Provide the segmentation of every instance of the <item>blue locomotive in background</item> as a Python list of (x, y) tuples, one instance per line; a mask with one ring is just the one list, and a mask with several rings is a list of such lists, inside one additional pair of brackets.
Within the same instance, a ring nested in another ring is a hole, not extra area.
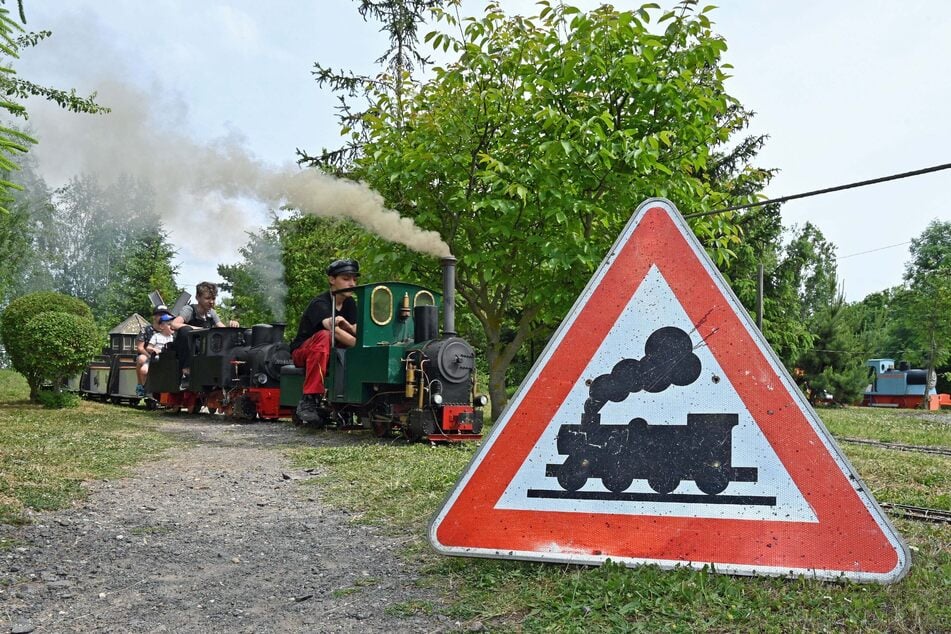
[(893, 358), (869, 359), (866, 363), (869, 369), (870, 382), (863, 397), (863, 405), (877, 407), (920, 408), (927, 393), (929, 410), (936, 410), (943, 406), (951, 408), (951, 397), (947, 394), (938, 394), (936, 390), (936, 374), (923, 369), (912, 369), (906, 361), (899, 362), (897, 368)]

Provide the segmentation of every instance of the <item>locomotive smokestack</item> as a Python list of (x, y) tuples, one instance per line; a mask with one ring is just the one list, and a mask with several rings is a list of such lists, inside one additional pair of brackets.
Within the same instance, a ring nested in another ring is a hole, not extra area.
[(452, 336), (456, 335), (455, 326), (455, 313), (454, 309), (455, 295), (455, 268), (457, 260), (451, 256), (441, 258), (441, 262), (443, 270), (443, 289), (444, 319), (443, 330), (445, 336)]

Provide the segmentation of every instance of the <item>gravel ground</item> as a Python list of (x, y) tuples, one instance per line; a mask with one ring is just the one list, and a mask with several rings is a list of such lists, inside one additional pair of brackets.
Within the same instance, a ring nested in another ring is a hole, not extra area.
[(162, 460), (140, 466), (129, 479), (90, 482), (88, 498), (68, 510), (34, 515), (31, 526), (0, 526), (0, 537), (13, 541), (13, 547), (0, 553), (0, 632), (440, 632), (481, 629), (479, 624), (458, 624), (439, 614), (400, 615), (387, 607), (413, 600), (434, 600), (433, 595), (415, 585), (418, 570), (399, 557), (401, 542), (371, 527), (352, 523), (346, 513), (322, 506), (313, 487), (300, 487), (300, 481), (315, 475), (292, 468), (279, 449), (288, 443), (337, 444), (354, 441), (342, 433), (304, 434), (287, 424), (234, 425), (199, 417), (164, 419), (163, 429), (196, 441), (187, 447), (173, 450)]

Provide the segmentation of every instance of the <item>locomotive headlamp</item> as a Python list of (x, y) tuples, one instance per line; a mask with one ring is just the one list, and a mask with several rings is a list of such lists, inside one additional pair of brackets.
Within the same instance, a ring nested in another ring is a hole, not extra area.
[(268, 375), (262, 372), (255, 375), (255, 381), (259, 384), (263, 385), (263, 384), (267, 383), (268, 379)]
[(441, 405), (443, 402), (443, 398), (441, 394), (437, 393), (434, 394), (433, 393), (431, 399), (433, 403), (437, 405)]
[(488, 396), (483, 394), (478, 394), (474, 399), (474, 404), (478, 406), (483, 407), (487, 405), (488, 401)]

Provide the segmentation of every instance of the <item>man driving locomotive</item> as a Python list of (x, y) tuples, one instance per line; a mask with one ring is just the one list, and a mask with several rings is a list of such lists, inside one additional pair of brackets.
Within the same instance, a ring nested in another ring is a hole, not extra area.
[(333, 331), (336, 346), (351, 347), (356, 343), (357, 307), (351, 292), (346, 292), (357, 285), (357, 279), (360, 275), (358, 261), (351, 259), (337, 259), (326, 268), (330, 290), (314, 298), (302, 315), (297, 334), (289, 345), (295, 365), (305, 369), (303, 396), (297, 408), (297, 415), (303, 422), (315, 422), (319, 417), (317, 401), (325, 392), (324, 378), (326, 374), (330, 353), (330, 336)]

